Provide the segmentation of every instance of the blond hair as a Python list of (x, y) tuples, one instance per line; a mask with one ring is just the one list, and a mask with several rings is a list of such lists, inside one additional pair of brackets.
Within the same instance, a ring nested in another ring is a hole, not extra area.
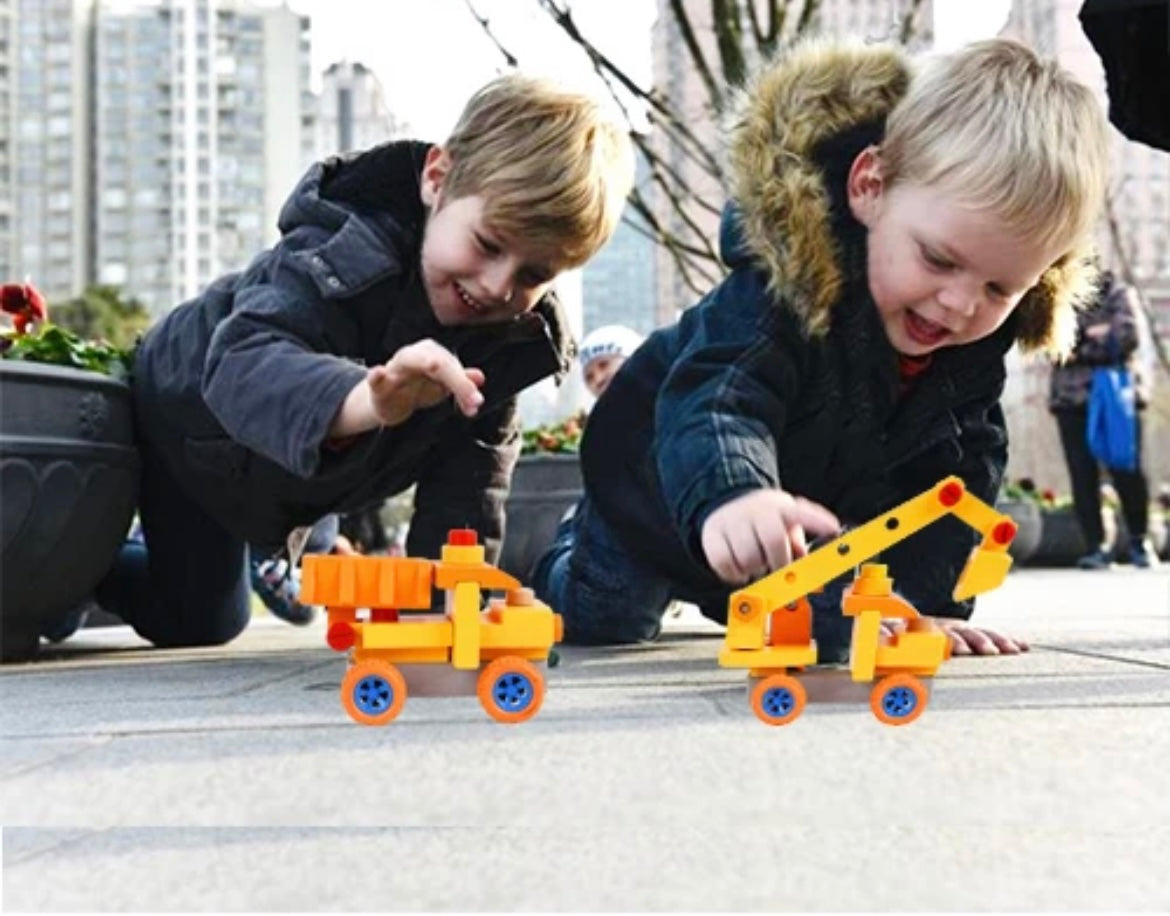
[(1017, 233), (1070, 251), (1088, 240), (1104, 200), (1108, 154), (1108, 130), (1103, 110), (1090, 90), (1054, 61), (1041, 60), (1031, 49), (1017, 42), (999, 39), (974, 43), (950, 55), (929, 61), (912, 81), (905, 97), (891, 112), (880, 154), (888, 181), (943, 185), (965, 202), (993, 212)]
[(486, 223), (506, 238), (521, 239), (562, 267), (580, 266), (602, 247), (614, 232), (633, 181), (633, 154), (627, 132), (605, 117), (598, 103), (588, 96), (563, 89), (548, 80), (510, 74), (492, 81), (471, 97), (445, 145), (452, 162), (442, 190), (448, 198), (482, 195)]

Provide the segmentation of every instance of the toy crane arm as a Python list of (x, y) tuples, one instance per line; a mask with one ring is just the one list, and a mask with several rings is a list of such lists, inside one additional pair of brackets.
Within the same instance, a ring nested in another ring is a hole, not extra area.
[(787, 605), (817, 590), (838, 576), (949, 514), (954, 515), (984, 536), (981, 544), (973, 551), (956, 584), (953, 599), (959, 601), (996, 587), (1002, 583), (1012, 563), (1006, 549), (1017, 531), (1015, 523), (969, 492), (960, 478), (950, 475), (932, 488), (750, 585), (733, 593), (729, 602), (729, 619), (746, 620)]

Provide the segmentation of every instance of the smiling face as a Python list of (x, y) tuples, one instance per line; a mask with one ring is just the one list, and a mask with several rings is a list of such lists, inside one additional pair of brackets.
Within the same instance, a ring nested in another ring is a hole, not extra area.
[(533, 308), (550, 287), (559, 269), (520, 244), (504, 238), (485, 220), (485, 203), (482, 197), (473, 195), (450, 199), (443, 195), (443, 180), (449, 168), (449, 160), (439, 147), (432, 147), (428, 153), (422, 176), (421, 199), (430, 210), (424, 232), (421, 255), (421, 267), (425, 291), (440, 325), (449, 326), (507, 321)]
[(848, 191), (852, 214), (868, 228), (868, 282), (889, 340), (898, 352), (912, 356), (924, 355), (944, 347), (963, 345), (985, 338), (1001, 326), (1022, 297), (1063, 252), (1055, 245), (1018, 237), (995, 214), (966, 205), (942, 188), (909, 183), (886, 187), (875, 148), (860, 152), (850, 171)]
[(628, 357), (617, 353), (612, 353), (599, 356), (590, 361), (584, 368), (584, 380), (587, 388), (594, 397), (599, 397), (607, 388), (611, 380)]

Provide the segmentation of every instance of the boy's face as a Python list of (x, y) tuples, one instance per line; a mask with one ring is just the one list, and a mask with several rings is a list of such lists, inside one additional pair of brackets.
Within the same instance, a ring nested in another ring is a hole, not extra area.
[(421, 200), (431, 211), (426, 223), (422, 244), (421, 267), (424, 287), (437, 319), (444, 326), (479, 324), (507, 321), (533, 308), (550, 287), (559, 270), (526, 251), (523, 245), (504, 238), (484, 222), (484, 200), (478, 194), (451, 199), (443, 195), (443, 181), (449, 169), (450, 160), (439, 147), (432, 147), (428, 153), (422, 176)]
[(599, 397), (603, 393), (618, 370), (625, 361), (626, 357), (616, 353), (599, 356), (590, 361), (584, 368), (584, 380), (587, 388), (594, 397)]
[(868, 228), (868, 282), (890, 342), (899, 353), (917, 356), (983, 339), (999, 328), (1025, 293), (1062, 253), (1058, 248), (1013, 235), (995, 214), (963, 204), (942, 188), (911, 184), (886, 187), (875, 148), (868, 148), (855, 159), (849, 175), (848, 197), (853, 215)]

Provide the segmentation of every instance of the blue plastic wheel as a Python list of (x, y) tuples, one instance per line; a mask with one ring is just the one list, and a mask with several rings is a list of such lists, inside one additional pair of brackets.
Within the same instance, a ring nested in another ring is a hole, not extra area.
[(502, 656), (491, 661), (480, 673), (477, 684), (477, 694), (483, 708), (492, 719), (505, 724), (514, 724), (528, 720), (537, 714), (543, 702), (545, 687), (543, 678), (532, 662), (517, 656)]
[(353, 720), (366, 725), (384, 725), (391, 721), (401, 712), (407, 697), (407, 686), (401, 672), (389, 662), (379, 659), (369, 659), (355, 662), (347, 671), (341, 686), (342, 705)]
[(894, 686), (884, 692), (882, 699), (882, 707), (885, 713), (892, 718), (899, 719), (906, 719), (913, 714), (918, 705), (918, 697), (915, 691), (905, 686)]
[(751, 706), (757, 717), (766, 724), (774, 726), (786, 725), (798, 718), (807, 703), (807, 693), (803, 685), (796, 677), (788, 674), (773, 674), (760, 679), (751, 692)]
[(523, 713), (532, 703), (536, 695), (533, 683), (523, 672), (509, 671), (497, 676), (491, 688), (492, 701), (500, 711), (510, 715)]
[(360, 679), (353, 687), (353, 703), (362, 712), (371, 716), (378, 716), (390, 709), (393, 704), (394, 696), (393, 688), (385, 678), (376, 674), (371, 674)]
[(775, 718), (780, 718), (788, 715), (797, 706), (797, 701), (791, 690), (785, 687), (777, 687), (765, 691), (761, 698), (761, 706), (768, 715)]

